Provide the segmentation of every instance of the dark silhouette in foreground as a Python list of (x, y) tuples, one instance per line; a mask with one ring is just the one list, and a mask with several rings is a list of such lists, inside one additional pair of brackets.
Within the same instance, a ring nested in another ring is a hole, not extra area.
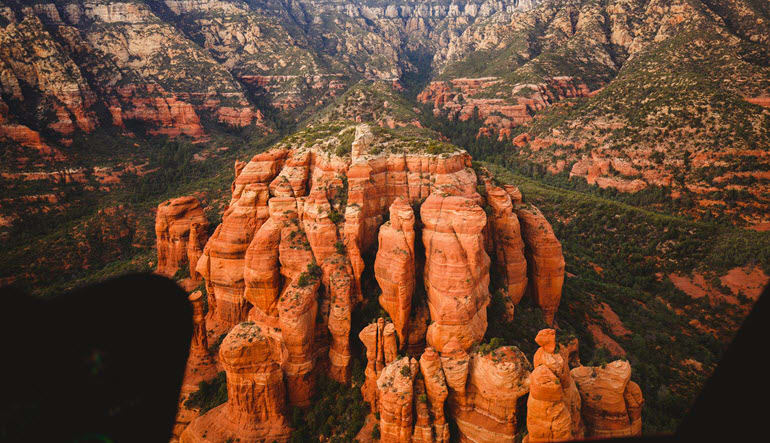
[[(46, 300), (30, 296), (12, 288), (0, 289), (0, 328), (4, 342), (4, 357), (0, 372), (0, 441), (168, 441), (174, 422), (178, 398), (192, 334), (192, 309), (184, 291), (171, 280), (150, 274), (136, 274), (110, 280)], [(756, 403), (768, 397), (769, 378), (764, 375), (763, 350), (770, 333), (770, 285), (755, 305), (675, 436), (654, 436), (626, 439), (630, 441), (663, 441), (668, 440), (733, 441), (748, 440), (765, 429), (764, 422), (765, 408)]]

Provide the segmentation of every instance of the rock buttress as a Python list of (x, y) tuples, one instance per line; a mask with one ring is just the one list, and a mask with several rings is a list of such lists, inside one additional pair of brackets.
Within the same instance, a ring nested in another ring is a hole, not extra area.
[(489, 302), (489, 275), (490, 259), (485, 251), (482, 231), (486, 225), (487, 218), (482, 208), (471, 198), (459, 196), (446, 196), (434, 192), (421, 206), (421, 218), (424, 225), (422, 239), (425, 249), (424, 283), (427, 294), (431, 320), (426, 337), (428, 344), (442, 354), (449, 340), (455, 339), (463, 351), (480, 342), (487, 328), (487, 315), (486, 308)]

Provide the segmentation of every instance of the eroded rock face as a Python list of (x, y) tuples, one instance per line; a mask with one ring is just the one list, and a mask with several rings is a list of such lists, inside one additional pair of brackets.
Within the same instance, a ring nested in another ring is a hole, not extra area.
[(462, 439), (466, 441), (489, 442), (513, 441), (518, 428), (516, 420), (517, 400), (529, 391), (531, 365), (522, 352), (516, 347), (504, 346), (485, 354), (475, 352), (470, 356), (468, 381), (465, 393), (451, 392), (449, 398), (449, 406), (450, 412), (460, 431)]
[(482, 231), (488, 221), (483, 209), (470, 197), (456, 196), (444, 196), (434, 192), (421, 206), (421, 219), (424, 224), (422, 239), (426, 256), (424, 272), (424, 280), (432, 322), (427, 332), (427, 342), (441, 354), (450, 340), (455, 339), (462, 351), (481, 341), (487, 328), (486, 308), (489, 302), (489, 275), (490, 259), (485, 250)]
[(418, 371), (418, 364), (416, 360), (405, 357), (386, 366), (377, 380), (377, 388), (380, 400), (380, 425), (381, 441), (407, 443), (412, 441), (414, 421), (413, 407), (414, 397), (414, 381)]
[(189, 395), (198, 390), (200, 382), (212, 380), (218, 373), (213, 355), (209, 352), (205, 316), (205, 302), (201, 291), (196, 291), (189, 295), (189, 300), (193, 308), (193, 334), (188, 359), (180, 392), (179, 407), (173, 431), (174, 438), (178, 438), (187, 425), (198, 415), (198, 411), (187, 408), (185, 402)]
[(364, 400), (368, 402), (373, 412), (379, 412), (379, 400), (380, 396), (377, 387), (377, 382), (383, 370), (387, 365), (395, 360), (397, 353), (395, 335), (395, 328), (392, 323), (386, 323), (383, 318), (379, 318), (376, 322), (370, 324), (360, 332), (359, 338), (363, 343), (366, 348), (367, 365), (365, 371), (365, 382), (361, 389)]
[(540, 330), (535, 340), (540, 346), (534, 357), (534, 364), (535, 368), (530, 379), (530, 393), (527, 404), (527, 418), (528, 442), (564, 441), (568, 440), (583, 439), (584, 431), (581, 413), (581, 401), (577, 387), (570, 374), (568, 364), (556, 350), (556, 331), (552, 329)]
[[(172, 276), (183, 266), (193, 267), (194, 254), (192, 258), (188, 252), (191, 247), (201, 247), (201, 236), (204, 236), (208, 223), (200, 203), (195, 197), (187, 196), (165, 201), (159, 205), (156, 214), (155, 230), (156, 236), (156, 246), (158, 259), (157, 272), (167, 276)], [(193, 224), (197, 225), (193, 237), (191, 233)]]
[(641, 409), (643, 405), (643, 397), (639, 387), (635, 382), (630, 381), (631, 367), (627, 361), (618, 360), (601, 367), (582, 366), (572, 369), (571, 374), (577, 385), (582, 404), (582, 415), (585, 422), (586, 432), (586, 437), (605, 438), (636, 436), (641, 435)]
[(527, 263), (524, 253), (524, 242), (522, 238), (520, 224), (517, 216), (513, 211), (513, 205), (511, 197), (505, 189), (487, 183), (487, 200), (492, 209), (490, 224), (491, 235), (494, 240), (494, 247), (496, 255), (495, 267), (498, 275), (502, 280), (506, 292), (505, 303), (509, 321), (513, 321), (513, 307), (519, 303), (525, 292), (528, 284), (527, 269)]
[(415, 237), (414, 224), (415, 218), (413, 210), (403, 198), (399, 198), (390, 206), (390, 220), (380, 227), (378, 242), (379, 246), (374, 265), (375, 276), (382, 291), (379, 300), (380, 304), (390, 315), (393, 320), (399, 340), (399, 348), (403, 349), (408, 343), (407, 335), (415, 282), (415, 256), (414, 245)]
[(221, 344), (219, 356), (227, 375), (228, 401), (192, 421), (182, 434), (180, 442), (224, 441), (236, 438), (248, 442), (271, 441), (288, 441), (291, 431), (286, 418), (285, 390), (280, 363), (281, 359), (279, 343), (259, 326), (253, 323), (241, 323), (233, 328)]
[(561, 292), (564, 280), (564, 269), (565, 263), (560, 242), (556, 237), (550, 224), (536, 207), (524, 204), (516, 206), (516, 213), (521, 224), (523, 238), (526, 245), (526, 255), (529, 275), (528, 292), (533, 298), (535, 302), (543, 311), (546, 322), (551, 326), (561, 298)]

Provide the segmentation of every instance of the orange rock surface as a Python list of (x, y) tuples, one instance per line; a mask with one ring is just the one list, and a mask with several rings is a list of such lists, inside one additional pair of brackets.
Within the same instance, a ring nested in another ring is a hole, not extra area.
[(471, 198), (459, 196), (443, 196), (434, 192), (421, 206), (421, 219), (424, 224), (422, 239), (426, 256), (424, 271), (424, 281), (432, 322), (427, 333), (427, 342), (441, 354), (450, 339), (455, 339), (464, 351), (482, 340), (487, 327), (486, 308), (489, 302), (489, 275), (490, 259), (485, 251), (482, 231), (487, 223), (487, 218), (482, 208)]
[[(167, 276), (172, 276), (183, 266), (188, 266), (188, 243), (192, 224), (197, 224), (201, 227), (204, 234), (208, 224), (199, 201), (195, 197), (187, 196), (165, 201), (159, 205), (156, 214), (155, 230), (156, 236), (156, 245), (158, 260), (157, 272)], [(201, 235), (201, 229), (196, 227), (196, 243)]]
[[(490, 222), (490, 230), (494, 243), (496, 258), (495, 263), (497, 274), (502, 280), (507, 291), (506, 304), (517, 305), (525, 293), (528, 284), (527, 271), (527, 263), (524, 253), (524, 242), (521, 235), (521, 229), (518, 218), (513, 211), (513, 206), (510, 195), (503, 189), (489, 183), (486, 188), (487, 194), (487, 200), (493, 211)], [(513, 321), (513, 308), (511, 307), (506, 310), (512, 314), (508, 316), (508, 321)]]
[(534, 357), (534, 364), (535, 368), (530, 379), (530, 393), (527, 404), (527, 418), (528, 442), (564, 441), (584, 438), (584, 429), (581, 414), (581, 404), (580, 395), (570, 374), (568, 364), (560, 354), (556, 352), (556, 335), (553, 329), (540, 330), (535, 340), (540, 346)]
[(188, 360), (180, 392), (179, 407), (173, 431), (174, 440), (178, 438), (191, 420), (198, 416), (198, 411), (187, 408), (184, 404), (190, 394), (197, 391), (200, 382), (211, 380), (217, 375), (216, 363), (208, 348), (207, 334), (205, 318), (205, 309), (203, 295), (199, 290), (188, 296), (193, 308), (193, 333)]
[(416, 360), (405, 357), (393, 362), (386, 366), (377, 380), (377, 388), (380, 401), (379, 406), (381, 442), (410, 443), (413, 435), (414, 416), (413, 412), (414, 390), (414, 380), (418, 372), (418, 364)]
[(467, 386), (464, 393), (450, 392), (448, 404), (452, 419), (457, 424), (462, 441), (486, 442), (491, 443), (513, 441), (518, 429), (516, 417), (518, 399), (529, 391), (531, 365), (524, 355), (517, 347), (504, 346), (483, 355), (475, 351), (470, 357)]
[(528, 292), (536, 303), (542, 309), (547, 324), (552, 325), (561, 297), (561, 293), (564, 280), (564, 269), (565, 263), (560, 242), (556, 237), (550, 224), (536, 207), (529, 205), (517, 205), (516, 210), (521, 226), (523, 239), (527, 247), (526, 252), (529, 279)]
[(433, 348), (428, 347), (422, 355), (419, 361), (421, 373), (423, 377), (426, 395), (430, 405), (430, 417), (433, 424), (433, 435), (436, 442), (445, 442), (449, 441), (449, 425), (446, 420), (445, 409), (445, 402), (449, 392), (445, 376), (441, 366), (441, 362), (438, 355)]
[(630, 380), (631, 372), (631, 365), (626, 361), (618, 360), (601, 367), (582, 366), (572, 369), (571, 374), (577, 385), (582, 404), (582, 414), (586, 429), (586, 437), (599, 438), (607, 438), (637, 436), (641, 434), (641, 409), (643, 405), (643, 399), (641, 391), (638, 385)]
[(285, 389), (280, 365), (281, 357), (279, 343), (265, 331), (254, 323), (241, 323), (233, 328), (221, 344), (219, 356), (227, 375), (228, 401), (192, 421), (179, 438), (182, 443), (213, 441), (226, 441), (230, 439), (238, 439), (243, 442), (277, 441), (281, 442), (289, 439), (291, 430), (286, 419)]
[(397, 198), (390, 208), (390, 220), (380, 227), (378, 242), (379, 246), (374, 265), (375, 276), (382, 292), (379, 298), (380, 305), (388, 312), (394, 323), (399, 340), (399, 348), (403, 349), (408, 343), (407, 335), (415, 282), (415, 255), (414, 248), (415, 234), (414, 227), (415, 217), (412, 209), (403, 198)]
[(198, 282), (202, 281), (202, 276), (198, 273), (196, 269), (198, 261), (203, 254), (203, 248), (204, 248), (208, 238), (208, 234), (207, 229), (209, 225), (198, 222), (194, 222), (190, 224), (190, 230), (187, 245), (187, 259), (189, 267), (190, 277), (193, 281)]
[[(391, 323), (386, 323), (383, 318), (379, 318), (377, 322), (370, 324), (359, 333), (359, 337), (366, 349), (367, 365), (365, 369), (365, 382), (361, 389), (364, 400), (369, 403), (373, 412), (379, 411), (379, 393), (377, 387), (377, 381), (386, 365), (394, 361), (397, 354), (396, 344), (393, 336), (395, 329)], [(391, 337), (386, 339), (386, 334)], [(386, 328), (389, 324), (392, 327)], [(388, 334), (385, 333), (387, 328)]]

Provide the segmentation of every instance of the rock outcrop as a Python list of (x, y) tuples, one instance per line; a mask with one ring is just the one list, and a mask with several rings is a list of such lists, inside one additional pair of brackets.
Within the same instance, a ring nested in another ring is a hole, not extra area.
[(404, 443), (411, 443), (414, 432), (414, 381), (418, 371), (418, 364), (416, 360), (405, 357), (386, 366), (377, 380), (377, 387), (380, 405), (379, 409), (381, 441)]
[[(516, 303), (527, 285), (524, 245), (531, 246), (512, 208), (521, 198), (516, 189), (481, 185), (466, 152), (430, 139), (402, 139), (364, 125), (330, 123), (311, 127), (244, 163), (236, 162), (229, 207), (203, 250), (192, 240), (186, 249), (200, 253), (195, 270), (204, 278), (209, 297), (211, 329), (235, 332), (250, 328), (266, 343), (253, 350), (270, 354), (259, 358), (277, 363), (279, 376), (262, 364), (258, 371), (269, 372), (269, 389), (286, 397), (274, 410), (287, 406), (309, 407), (319, 377), (327, 376), (346, 384), (350, 378), (352, 311), (363, 297), (361, 277), (367, 265), (382, 291), (378, 301), (390, 318), (381, 318), (357, 333), (366, 348), (367, 365), (361, 394), (379, 416), (382, 441), (449, 441), (449, 423), (456, 423), (463, 436), (481, 441), (511, 440), (515, 434), (517, 400), (528, 391), (530, 364), (516, 347), (502, 347), (486, 353), (476, 349), (486, 333), (491, 263), (504, 274), (499, 283)], [(204, 423), (224, 422), (230, 407), (214, 410), (191, 423), (188, 435), (197, 435)], [(255, 436), (257, 431), (283, 438), (280, 430), (264, 427), (264, 413), (249, 423), (234, 421)], [(231, 384), (233, 363), (224, 364)], [(192, 236), (198, 238), (198, 225), (193, 225)], [(493, 207), (489, 216), (482, 208)]]
[(281, 368), (280, 344), (261, 327), (253, 323), (241, 323), (233, 328), (221, 344), (219, 356), (227, 375), (228, 401), (192, 421), (182, 434), (180, 440), (184, 443), (191, 442), (224, 441), (235, 439), (246, 442), (277, 441), (288, 441), (291, 431), (286, 418), (285, 390)]
[[(158, 259), (157, 272), (170, 277), (184, 266), (190, 267), (192, 271), (199, 257), (198, 252), (205, 241), (206, 230), (208, 223), (200, 203), (195, 197), (187, 196), (168, 200), (160, 204), (157, 208), (155, 226), (157, 257)], [(191, 278), (195, 272), (190, 272)], [(197, 225), (193, 230), (193, 225)]]
[(556, 350), (556, 332), (552, 329), (544, 329), (537, 334), (536, 341), (541, 347), (536, 351), (534, 358), (534, 370), (530, 378), (530, 392), (527, 404), (527, 425), (529, 442), (539, 442), (562, 441), (582, 439), (584, 435), (584, 430), (581, 413), (581, 400), (577, 387), (570, 374), (568, 364)]
[(523, 204), (515, 207), (521, 226), (522, 236), (527, 246), (526, 251), (528, 275), (529, 280), (527, 290), (535, 302), (543, 311), (546, 323), (552, 325), (561, 297), (561, 293), (564, 280), (564, 269), (565, 263), (560, 242), (556, 237), (550, 224), (536, 207)]
[(390, 207), (390, 220), (380, 227), (378, 242), (378, 248), (374, 268), (375, 276), (382, 291), (379, 300), (380, 305), (385, 309), (393, 320), (399, 340), (399, 348), (403, 349), (408, 343), (407, 335), (415, 283), (415, 253), (414, 249), (415, 235), (414, 225), (415, 217), (413, 210), (403, 198), (397, 198)]
[(189, 408), (184, 404), (189, 395), (198, 390), (200, 383), (214, 378), (218, 373), (215, 361), (209, 350), (205, 317), (205, 301), (201, 292), (197, 291), (188, 296), (193, 308), (193, 333), (188, 360), (180, 392), (179, 407), (173, 431), (174, 440), (178, 438), (182, 432), (193, 419), (198, 416), (198, 411)]
[(506, 293), (505, 301), (508, 320), (513, 321), (514, 306), (518, 304), (525, 293), (528, 284), (527, 271), (527, 263), (524, 252), (525, 247), (518, 218), (513, 211), (513, 203), (510, 195), (505, 189), (495, 186), (489, 181), (486, 185), (486, 191), (487, 200), (492, 209), (490, 224), (490, 233), (494, 241), (495, 255), (495, 268)]
[(582, 407), (582, 415), (585, 423), (586, 437), (597, 438), (611, 438), (637, 436), (641, 434), (641, 413), (644, 400), (639, 386), (631, 380), (631, 365), (626, 361), (618, 360), (599, 367), (580, 366), (571, 370), (571, 376), (576, 382), (581, 399)]
[(503, 346), (487, 353), (475, 352), (469, 358), (467, 386), (464, 393), (451, 391), (448, 403), (450, 413), (460, 432), (462, 440), (491, 443), (513, 441), (519, 429), (516, 419), (518, 399), (529, 392), (531, 364), (520, 350), (513, 346)]
[(427, 343), (442, 354), (450, 339), (456, 340), (461, 349), (465, 350), (480, 342), (487, 328), (486, 308), (489, 302), (489, 275), (490, 259), (484, 248), (483, 230), (487, 222), (486, 214), (472, 196), (457, 196), (434, 193), (421, 205), (421, 219), (424, 224), (422, 239), (426, 256), (424, 272), (424, 281), (432, 323), (427, 332)]
[(379, 412), (379, 392), (377, 388), (377, 381), (382, 373), (383, 369), (390, 363), (394, 361), (397, 355), (396, 341), (394, 336), (395, 332), (395, 328), (392, 323), (386, 323), (383, 318), (379, 318), (376, 323), (371, 323), (359, 333), (359, 338), (363, 343), (366, 349), (367, 365), (365, 369), (365, 382), (361, 389), (364, 400), (368, 402), (372, 411)]

